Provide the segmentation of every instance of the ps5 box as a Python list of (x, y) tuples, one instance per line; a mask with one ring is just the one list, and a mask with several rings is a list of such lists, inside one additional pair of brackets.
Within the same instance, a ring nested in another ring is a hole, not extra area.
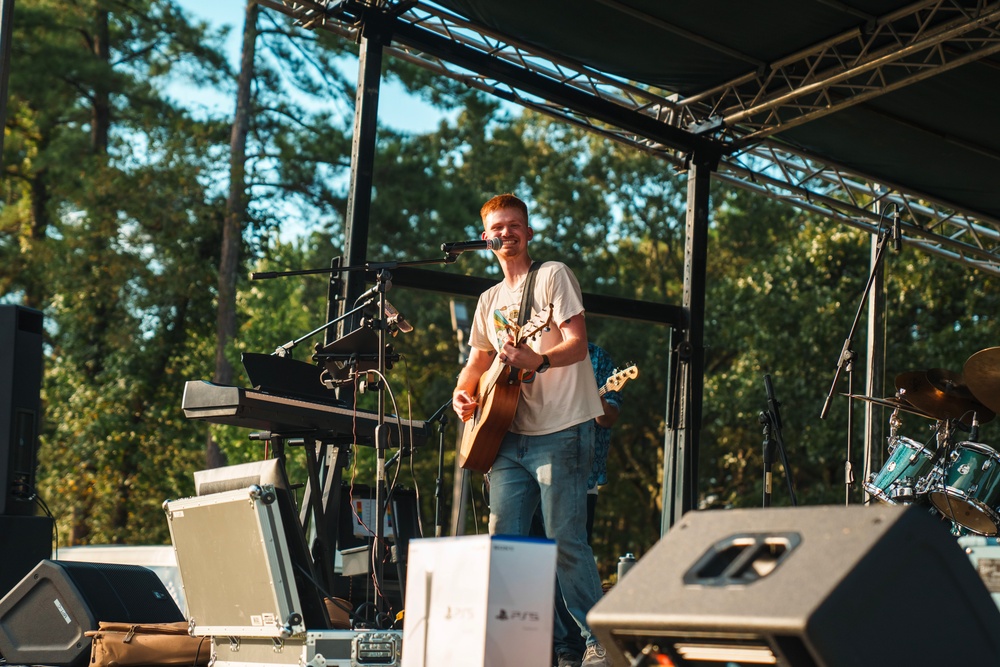
[(410, 540), (409, 546), (405, 617), (403, 629), (403, 667), (439, 667), (443, 665), (460, 665), (464, 667), (550, 667), (555, 579), (556, 546), (553, 540), (485, 535)]

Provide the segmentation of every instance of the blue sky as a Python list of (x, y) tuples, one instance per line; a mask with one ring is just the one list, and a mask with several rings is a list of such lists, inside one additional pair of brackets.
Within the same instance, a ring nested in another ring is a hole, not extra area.
[[(397, 84), (383, 82), (379, 102), (379, 113), (380, 121), (396, 129), (414, 132), (422, 132), (435, 129), (442, 116), (440, 111), (409, 95)], [(245, 0), (177, 0), (179, 5), (193, 17), (204, 20), (216, 27), (229, 26), (230, 30), (227, 45), (230, 61), (235, 67), (239, 60), (240, 38), (246, 4)], [(200, 90), (178, 85), (173, 94), (182, 99), (189, 98), (191, 106), (203, 105), (213, 110), (224, 110), (230, 114), (234, 101), (229, 93)], [(348, 75), (356, 78), (356, 71), (348, 71)]]

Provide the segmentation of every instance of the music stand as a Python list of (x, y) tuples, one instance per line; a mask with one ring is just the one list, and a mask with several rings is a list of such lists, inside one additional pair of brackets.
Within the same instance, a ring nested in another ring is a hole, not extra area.
[(241, 361), (251, 386), (255, 389), (269, 393), (298, 396), (303, 398), (338, 403), (340, 402), (322, 382), (321, 377), (322, 370), (316, 365), (277, 355), (245, 352), (241, 356)]
[(337, 383), (346, 383), (351, 381), (352, 374), (379, 369), (380, 338), (378, 333), (368, 326), (363, 326), (319, 349), (313, 356), (314, 360), (322, 362), (332, 379)]

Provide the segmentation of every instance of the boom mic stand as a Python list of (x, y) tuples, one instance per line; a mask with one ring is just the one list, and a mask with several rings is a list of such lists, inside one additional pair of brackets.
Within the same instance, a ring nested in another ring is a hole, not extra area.
[[(379, 304), (377, 369), (378, 379), (375, 385), (377, 392), (377, 424), (375, 430), (376, 468), (375, 499), (375, 520), (373, 550), (373, 573), (377, 593), (383, 591), (385, 551), (384, 523), (386, 508), (386, 459), (385, 455), (388, 436), (385, 420), (386, 327), (386, 291), (391, 288), (391, 270), (401, 267), (409, 267), (433, 264), (449, 264), (457, 261), (457, 254), (449, 253), (443, 258), (396, 262), (370, 262), (360, 265), (275, 272), (263, 272), (251, 273), (251, 280), (303, 275), (341, 273), (351, 271), (376, 272), (376, 285), (358, 299), (377, 295)], [(328, 324), (311, 333), (326, 329)], [(385, 602), (381, 595), (377, 601)]]
[(834, 395), (842, 373), (846, 371), (848, 375), (848, 422), (847, 447), (845, 465), (845, 504), (849, 504), (851, 491), (854, 481), (852, 458), (853, 439), (854, 385), (853, 371), (856, 353), (853, 349), (853, 339), (856, 333), (865, 304), (882, 264), (889, 242), (893, 235), (891, 226), (886, 234), (880, 225), (878, 232), (878, 240), (875, 260), (848, 336), (845, 340), (837, 365), (837, 369), (830, 389), (820, 414), (820, 419), (826, 418)]

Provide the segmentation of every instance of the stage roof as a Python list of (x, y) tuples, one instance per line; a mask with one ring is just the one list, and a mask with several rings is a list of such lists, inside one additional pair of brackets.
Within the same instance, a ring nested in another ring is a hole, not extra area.
[(385, 40), (387, 52), (489, 92), (659, 155), (680, 170), (690, 158), (720, 162), (714, 178), (767, 194), (866, 231), (875, 231), (884, 215), (899, 211), (905, 244), (994, 273), (1000, 273), (1000, 71), (1000, 5), (973, 1), (930, 2), (807, 0), (664, 2), (653, 0), (449, 0), (369, 4), (338, 1), (262, 0), (261, 4), (296, 17), (303, 25), (356, 38), (360, 26)]

